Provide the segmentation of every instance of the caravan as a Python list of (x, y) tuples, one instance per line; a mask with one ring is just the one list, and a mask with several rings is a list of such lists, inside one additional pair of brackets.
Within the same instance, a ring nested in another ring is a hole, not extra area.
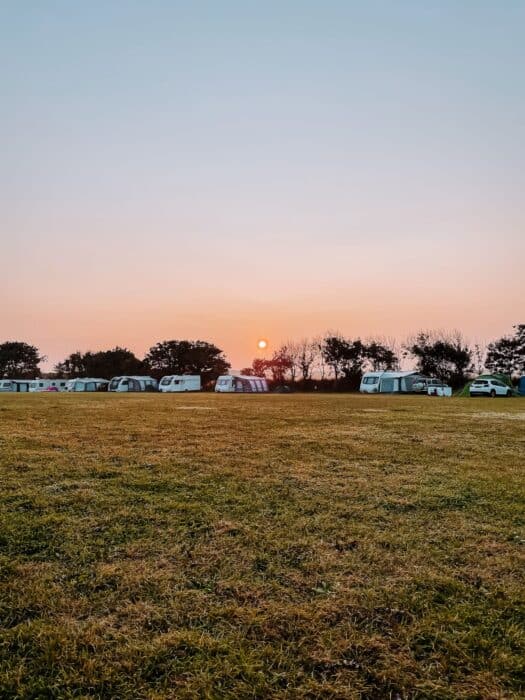
[(417, 371), (374, 371), (372, 372), (367, 372), (363, 375), (360, 387), (360, 393), (410, 393), (414, 391), (413, 384), (424, 377)]
[(108, 392), (154, 392), (158, 390), (158, 385), (156, 380), (147, 376), (119, 376), (111, 379), (108, 386)]
[(159, 391), (165, 393), (180, 392), (197, 391), (201, 391), (201, 379), (200, 375), (168, 375), (161, 378), (159, 385)]
[(264, 377), (258, 377), (239, 375), (223, 375), (218, 378), (215, 387), (215, 392), (224, 393), (266, 393), (269, 391), (267, 382)]
[(29, 382), (29, 392), (33, 393), (40, 392), (62, 392), (67, 391), (67, 386), (68, 380), (64, 379), (48, 379), (38, 378)]
[(77, 378), (68, 381), (67, 388), (67, 392), (89, 392), (106, 391), (109, 381), (101, 378)]

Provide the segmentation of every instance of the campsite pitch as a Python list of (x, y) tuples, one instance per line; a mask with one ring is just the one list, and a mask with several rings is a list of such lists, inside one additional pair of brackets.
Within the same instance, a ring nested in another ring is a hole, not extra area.
[(334, 698), (393, 699), (519, 698), (525, 695), (525, 508), (525, 400), (329, 395), (229, 396), (207, 395), (32, 395), (0, 395), (0, 698)]

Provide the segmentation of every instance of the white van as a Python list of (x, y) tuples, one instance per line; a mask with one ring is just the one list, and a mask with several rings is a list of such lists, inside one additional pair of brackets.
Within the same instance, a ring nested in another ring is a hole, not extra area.
[(113, 392), (148, 392), (157, 391), (158, 387), (157, 381), (151, 377), (143, 376), (120, 376), (111, 379), (108, 386), (108, 391)]
[(266, 393), (269, 391), (267, 381), (264, 377), (258, 377), (239, 375), (223, 375), (217, 379), (215, 387), (215, 392), (224, 393)]
[(105, 389), (109, 383), (109, 381), (101, 378), (77, 378), (68, 381), (67, 388), (67, 392), (92, 392), (101, 391)]
[(47, 379), (39, 378), (34, 380), (29, 383), (29, 392), (33, 393), (37, 392), (52, 391), (58, 391), (60, 392), (67, 391), (67, 386), (68, 380), (64, 379)]
[(166, 393), (176, 392), (199, 391), (201, 390), (201, 379), (200, 375), (168, 375), (161, 378), (159, 385), (159, 391)]

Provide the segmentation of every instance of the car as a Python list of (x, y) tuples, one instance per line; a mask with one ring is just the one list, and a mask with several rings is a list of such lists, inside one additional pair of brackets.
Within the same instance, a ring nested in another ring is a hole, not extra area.
[(427, 393), (429, 388), (436, 387), (441, 387), (445, 386), (440, 379), (423, 377), (418, 379), (413, 383), (412, 387), (412, 391), (418, 393)]
[(494, 398), (498, 396), (505, 396), (509, 397), (512, 396), (512, 392), (511, 388), (502, 382), (496, 379), (485, 379), (477, 379), (472, 382), (469, 388), (470, 397), (477, 396), (488, 396)]

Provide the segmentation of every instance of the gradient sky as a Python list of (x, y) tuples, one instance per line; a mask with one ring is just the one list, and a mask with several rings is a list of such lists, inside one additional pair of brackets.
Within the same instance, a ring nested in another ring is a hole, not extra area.
[(510, 331), (513, 323), (525, 322), (525, 3), (521, 1), (322, 0), (94, 1), (11, 0), (0, 4), (0, 225), (2, 270), (0, 280), (0, 340), (19, 339), (38, 345), (53, 363), (72, 351), (124, 345), (141, 354), (157, 340), (188, 337), (215, 341), (237, 367), (250, 363), (261, 335), (274, 347), (282, 340), (336, 329), (346, 334), (403, 336), (420, 328), (461, 328), (471, 340), (489, 339)]

